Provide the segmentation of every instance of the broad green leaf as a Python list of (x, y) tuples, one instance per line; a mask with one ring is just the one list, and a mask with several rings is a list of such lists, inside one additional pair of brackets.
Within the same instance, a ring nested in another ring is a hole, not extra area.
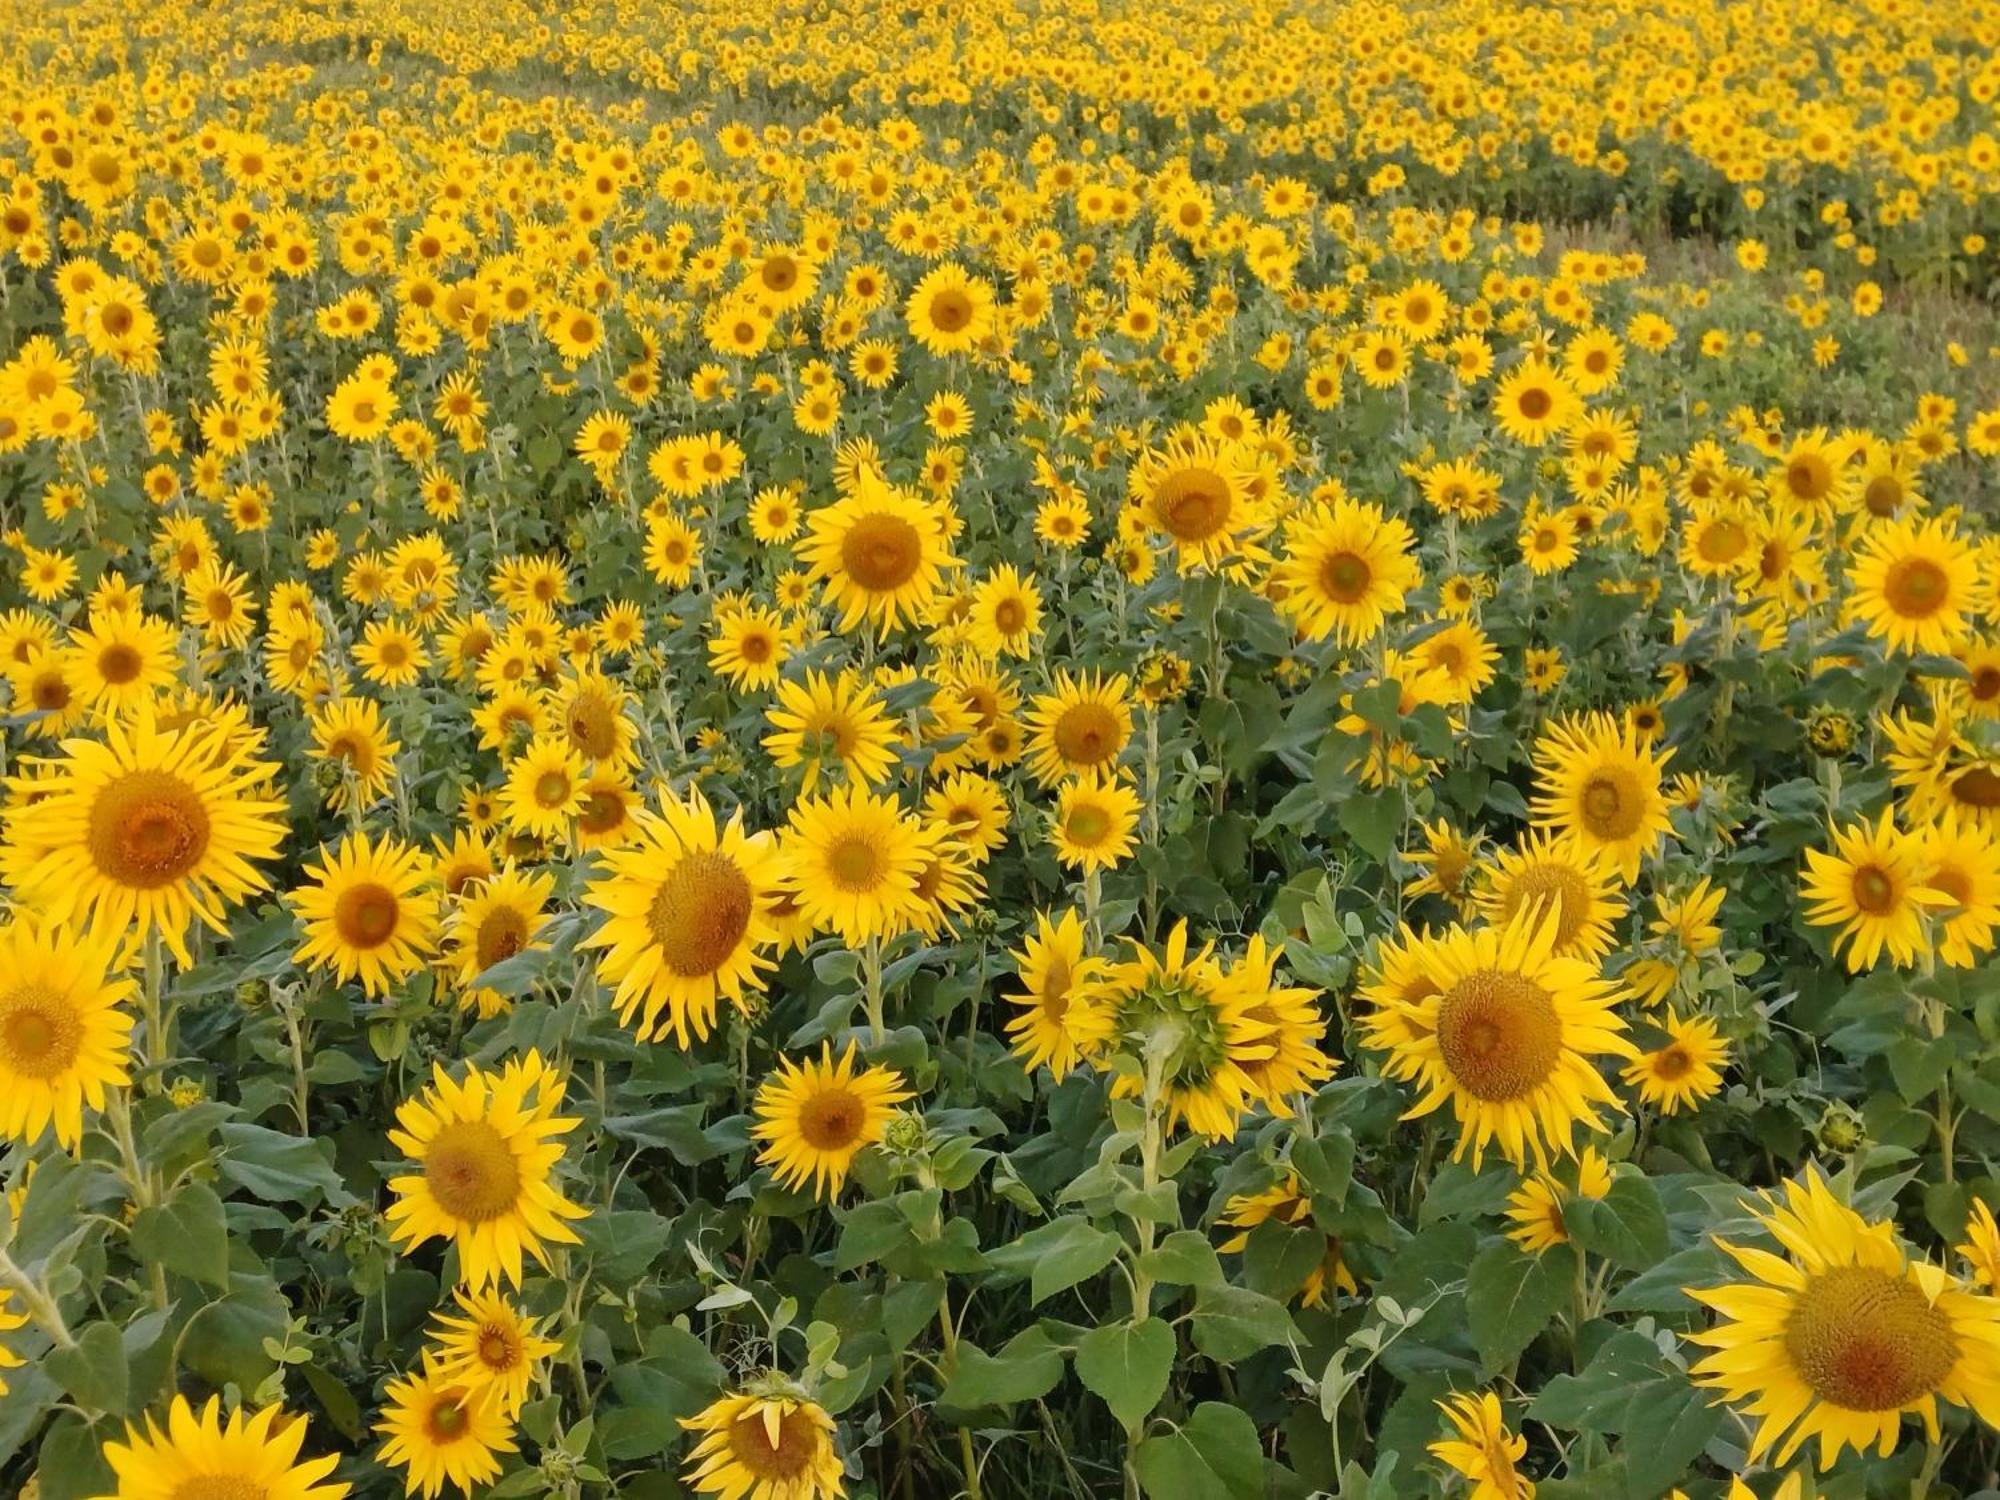
[(1667, 1221), (1657, 1191), (1643, 1175), (1630, 1173), (1620, 1176), (1602, 1199), (1576, 1198), (1564, 1201), (1563, 1212), (1565, 1229), (1577, 1248), (1628, 1266), (1643, 1268), (1654, 1264), (1664, 1257), (1668, 1249)]
[(965, 1411), (1035, 1399), (1048, 1393), (1062, 1377), (1063, 1353), (1039, 1327), (1032, 1327), (1015, 1336), (997, 1354), (989, 1355), (966, 1339), (958, 1342), (956, 1362), (938, 1399), (939, 1405)]
[(1215, 1286), (1223, 1283), (1224, 1277), (1219, 1258), (1211, 1242), (1197, 1230), (1178, 1230), (1164, 1237), (1158, 1245), (1140, 1257), (1138, 1268), (1157, 1283), (1187, 1286)]
[(1234, 1363), (1268, 1347), (1288, 1344), (1297, 1337), (1297, 1329), (1285, 1308), (1273, 1299), (1242, 1288), (1224, 1285), (1203, 1287), (1198, 1291), (1193, 1318), (1193, 1342), (1199, 1350), (1224, 1363)]
[(315, 1204), (322, 1196), (333, 1207), (344, 1207), (356, 1202), (318, 1140), (293, 1136), (246, 1122), (227, 1122), (217, 1128), (222, 1151), (216, 1166), (224, 1178), (265, 1201)]
[(1086, 1388), (1103, 1398), (1123, 1427), (1132, 1428), (1154, 1409), (1168, 1384), (1177, 1347), (1172, 1329), (1159, 1318), (1114, 1323), (1091, 1331), (1078, 1343), (1074, 1358), (1076, 1373)]
[(1030, 1277), (1032, 1302), (1037, 1303), (1102, 1271), (1117, 1255), (1123, 1243), (1116, 1234), (1094, 1228), (1083, 1217), (1070, 1214), (1035, 1229), (1010, 1244), (990, 1252), (988, 1259), (997, 1269)]
[(1249, 1415), (1237, 1407), (1218, 1402), (1203, 1403), (1176, 1431), (1149, 1437), (1138, 1446), (1134, 1465), (1145, 1493), (1153, 1500), (1262, 1500), (1266, 1493), (1265, 1463), (1255, 1424)]
[(1505, 1369), (1540, 1333), (1570, 1297), (1576, 1264), (1575, 1252), (1567, 1245), (1557, 1245), (1540, 1254), (1525, 1253), (1510, 1242), (1502, 1241), (1483, 1249), (1468, 1269), (1465, 1301), (1468, 1327), (1488, 1373)]
[(79, 1407), (116, 1416), (125, 1414), (128, 1395), (128, 1364), (122, 1332), (116, 1324), (99, 1321), (76, 1331), (72, 1345), (51, 1349), (45, 1357), (45, 1367)]
[(212, 1287), (227, 1288), (229, 1277), (229, 1248), (226, 1216), (221, 1200), (208, 1184), (193, 1180), (181, 1186), (165, 1203), (142, 1210), (134, 1220), (130, 1237), (133, 1250), (143, 1264), (154, 1264)]

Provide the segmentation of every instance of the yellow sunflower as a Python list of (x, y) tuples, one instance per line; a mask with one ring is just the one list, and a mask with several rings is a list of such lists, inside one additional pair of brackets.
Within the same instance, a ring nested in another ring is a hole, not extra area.
[(1532, 1500), (1536, 1486), (1520, 1472), (1517, 1466), (1526, 1453), (1526, 1439), (1507, 1430), (1498, 1400), (1491, 1392), (1475, 1396), (1459, 1394), (1437, 1404), (1457, 1436), (1429, 1444), (1428, 1453), (1471, 1482), (1467, 1500)]
[(871, 622), (885, 639), (897, 626), (920, 617), (936, 597), (945, 573), (959, 565), (949, 548), (946, 511), (864, 473), (851, 494), (810, 514), (807, 534), (797, 548), (811, 581), (823, 583), (826, 602), (838, 612), (838, 628), (844, 633)]
[(548, 947), (538, 935), (546, 920), (545, 907), (555, 887), (555, 875), (519, 872), (510, 859), (499, 873), (483, 878), (467, 888), (448, 913), (446, 960), (460, 988), (460, 1006), (474, 1010), (483, 1019), (499, 1014), (509, 1003), (505, 996), (474, 984), (481, 973), (518, 954)]
[(83, 925), (112, 934), (159, 935), (182, 966), (192, 963), (185, 933), (195, 919), (221, 934), (227, 909), (269, 884), (252, 862), (275, 858), (284, 834), (282, 802), (265, 794), (276, 767), (257, 759), (225, 720), (212, 719), (162, 730), (148, 710), (132, 720), (107, 724), (104, 740), (66, 739), (58, 758), (10, 784), (31, 797), (6, 810), (6, 840), (0, 851), (0, 871), (13, 884), (18, 900), (47, 921)]
[(1138, 515), (1149, 529), (1171, 541), (1180, 573), (1203, 568), (1215, 569), (1242, 552), (1248, 540), (1262, 534), (1269, 524), (1268, 507), (1252, 490), (1253, 463), (1241, 445), (1201, 435), (1184, 435), (1147, 454), (1133, 469), (1127, 483)]
[(1919, 1417), (1931, 1442), (1939, 1440), (1938, 1403), (1970, 1407), (1986, 1425), (2000, 1424), (2000, 1302), (1970, 1290), (1941, 1268), (1910, 1258), (1887, 1221), (1870, 1222), (1835, 1197), (1816, 1167), (1764, 1200), (1758, 1220), (1786, 1254), (1716, 1240), (1751, 1279), (1686, 1293), (1722, 1316), (1716, 1327), (1689, 1337), (1712, 1351), (1692, 1367), (1693, 1378), (1757, 1421), (1749, 1452), (1753, 1460), (1774, 1449), (1777, 1463), (1787, 1464), (1802, 1446), (1817, 1439), (1819, 1468), (1825, 1471), (1848, 1449), (1894, 1453), (1905, 1415)]
[(500, 801), (512, 831), (541, 839), (557, 839), (565, 836), (579, 808), (586, 776), (585, 764), (566, 735), (537, 734), (509, 766)]
[(1404, 521), (1388, 517), (1375, 505), (1342, 498), (1298, 515), (1286, 522), (1286, 551), (1274, 570), (1272, 579), (1281, 589), (1279, 608), (1305, 636), (1317, 640), (1336, 637), (1342, 646), (1356, 647), (1374, 638), (1390, 615), (1402, 611), (1406, 595), (1420, 585), (1423, 575), (1415, 556), (1416, 538)]
[(850, 786), (823, 797), (803, 799), (793, 807), (782, 845), (787, 883), (803, 915), (818, 929), (835, 932), (850, 945), (892, 936), (908, 927), (923, 911), (917, 881), (928, 857), (931, 835), (892, 798)]
[(772, 1168), (777, 1181), (788, 1188), (801, 1189), (810, 1184), (815, 1197), (830, 1200), (838, 1195), (857, 1153), (881, 1140), (895, 1106), (913, 1097), (899, 1071), (881, 1066), (856, 1067), (856, 1046), (852, 1041), (837, 1062), (827, 1042), (820, 1057), (799, 1063), (780, 1057), (778, 1071), (759, 1086), (754, 1106), (753, 1138), (764, 1144), (757, 1161)]
[(361, 833), (348, 835), (323, 863), (306, 867), (307, 884), (294, 889), (288, 899), (305, 928), (306, 939), (293, 957), (332, 971), (341, 983), (359, 977), (368, 997), (386, 995), (395, 984), (419, 970), (436, 950), (439, 921), (434, 868), (423, 850), (386, 835), (378, 842)]
[(1514, 849), (1498, 852), (1474, 898), (1478, 908), (1493, 925), (1505, 926), (1522, 913), (1555, 919), (1554, 951), (1594, 960), (1609, 952), (1614, 942), (1613, 924), (1626, 912), (1626, 904), (1595, 851), (1568, 836), (1530, 830)]
[(832, 679), (817, 671), (809, 671), (801, 678), (778, 683), (775, 702), (765, 711), (773, 730), (762, 742), (778, 767), (804, 767), (803, 790), (810, 795), (827, 763), (837, 764), (845, 776), (870, 787), (887, 779), (896, 762), (897, 725), (882, 706), (878, 695), (849, 670)]
[(1019, 973), (1022, 992), (1007, 998), (1019, 1011), (1005, 1023), (1015, 1054), (1028, 1071), (1045, 1064), (1057, 1083), (1072, 1069), (1094, 1058), (1113, 1033), (1113, 1016), (1104, 1002), (1102, 982), (1109, 965), (1087, 953), (1086, 931), (1077, 912), (1070, 910), (1053, 923), (1045, 912), (1036, 913), (1037, 931), (1028, 934), (1023, 947), (1010, 953)]
[(1870, 635), (1886, 642), (1891, 651), (1948, 653), (1968, 641), (1974, 621), (1985, 605), (1986, 592), (1981, 579), (1976, 554), (1948, 521), (1903, 519), (1872, 528), (1861, 540), (1849, 569), (1849, 611), (1866, 624)]
[(771, 962), (760, 951), (774, 940), (769, 914), (779, 893), (783, 869), (769, 832), (745, 833), (739, 811), (723, 826), (699, 790), (691, 788), (685, 803), (668, 797), (658, 815), (640, 812), (632, 839), (603, 853), (600, 873), (587, 892), (586, 902), (608, 916), (584, 946), (605, 950), (599, 961), (602, 977), (616, 984), (613, 1000), (622, 1021), (646, 1041), (670, 1032), (683, 1048), (710, 1035), (720, 1000), (744, 1008), (746, 992), (761, 992)]
[(1860, 822), (1831, 830), (1833, 851), (1805, 850), (1806, 867), (1800, 888), (1807, 922), (1817, 926), (1838, 926), (1834, 947), (1846, 949), (1845, 961), (1850, 973), (1871, 969), (1885, 952), (1896, 965), (1914, 964), (1929, 946), (1924, 919), (1925, 909), (1950, 906), (1953, 898), (1927, 884), (1928, 862), (1921, 837), (1896, 828), (1893, 809), (1885, 809), (1877, 823)]
[[(1293, 1172), (1287, 1171), (1279, 1181), (1259, 1192), (1231, 1195), (1218, 1219), (1218, 1226), (1237, 1231), (1216, 1247), (1221, 1254), (1242, 1253), (1248, 1246), (1252, 1230), (1268, 1221), (1296, 1229), (1312, 1229), (1312, 1204)], [(1342, 1254), (1339, 1239), (1328, 1234), (1322, 1259), (1311, 1269), (1295, 1295), (1301, 1306), (1312, 1308), (1328, 1306), (1328, 1289), (1351, 1296), (1359, 1296), (1359, 1285)]]
[(1662, 770), (1672, 751), (1654, 752), (1642, 741), (1634, 727), (1607, 714), (1597, 713), (1564, 719), (1542, 734), (1535, 747), (1534, 763), (1540, 790), (1533, 804), (1535, 826), (1562, 829), (1599, 856), (1605, 869), (1629, 884), (1636, 879), (1642, 861), (1671, 830), (1668, 802), (1661, 789)]
[(1051, 833), (1056, 857), (1065, 866), (1086, 871), (1111, 869), (1132, 853), (1142, 802), (1136, 790), (1118, 779), (1087, 773), (1064, 782), (1060, 792)]
[(125, 1440), (105, 1443), (102, 1456), (118, 1480), (116, 1490), (96, 1500), (182, 1500), (196, 1496), (254, 1496), (258, 1500), (341, 1500), (351, 1489), (347, 1483), (327, 1479), (338, 1463), (338, 1454), (299, 1461), (309, 1424), (303, 1415), (287, 1416), (279, 1406), (267, 1406), (250, 1413), (239, 1407), (223, 1421), (220, 1398), (212, 1395), (198, 1413), (181, 1394), (173, 1396), (164, 1428), (149, 1415), (143, 1428), (128, 1423)]
[(1123, 673), (1107, 679), (1095, 671), (1074, 675), (1064, 668), (1057, 673), (1053, 692), (1037, 695), (1028, 710), (1029, 769), (1046, 786), (1078, 773), (1112, 771), (1132, 735), (1131, 682)]
[(460, 1384), (476, 1396), (490, 1396), (504, 1416), (513, 1417), (525, 1401), (538, 1364), (559, 1351), (559, 1342), (540, 1336), (540, 1321), (526, 1316), (498, 1291), (468, 1292), (461, 1287), (453, 1295), (463, 1317), (440, 1311), (433, 1314), (437, 1322), (434, 1338), (439, 1379)]
[(443, 1371), (434, 1354), (426, 1351), (421, 1372), (390, 1381), (385, 1388), (383, 1416), (374, 1429), (386, 1439), (378, 1454), (381, 1464), (404, 1469), (405, 1494), (420, 1494), (432, 1500), (449, 1484), (467, 1494), (499, 1477), (502, 1467), (499, 1455), (518, 1451), (511, 1417), (487, 1392)]
[(682, 1428), (703, 1434), (689, 1454), (682, 1479), (698, 1494), (720, 1496), (724, 1500), (838, 1500), (846, 1493), (842, 1466), (833, 1443), (835, 1426), (828, 1412), (775, 1377), (757, 1389), (722, 1397), (691, 1418), (681, 1419)]
[(93, 611), (85, 629), (73, 630), (67, 657), (69, 677), (83, 703), (106, 718), (125, 718), (173, 683), (178, 664), (179, 634), (175, 626), (135, 611)]
[(552, 1179), (564, 1147), (556, 1138), (578, 1126), (580, 1119), (555, 1114), (562, 1102), (564, 1082), (533, 1051), (496, 1073), (469, 1064), (463, 1082), (454, 1082), (438, 1062), (430, 1088), (400, 1106), (389, 1139), (418, 1169), (388, 1182), (395, 1200), (385, 1213), (392, 1241), (407, 1252), (436, 1237), (454, 1240), (459, 1254), (458, 1281), (475, 1292), (501, 1281), (520, 1286), (524, 1252), (546, 1267), (547, 1245), (579, 1242), (565, 1221), (583, 1218), (589, 1211), (564, 1198)]
[(1694, 1014), (1683, 1019), (1670, 1008), (1659, 1024), (1669, 1039), (1662, 1045), (1637, 1057), (1622, 1070), (1623, 1081), (1638, 1090), (1641, 1100), (1668, 1115), (1695, 1108), (1722, 1089), (1722, 1069), (1728, 1065), (1730, 1048), (1712, 1019)]
[(336, 808), (351, 802), (365, 808), (389, 791), (401, 745), (387, 732), (378, 703), (366, 698), (344, 698), (310, 712), (309, 720), (316, 756), (330, 764), (337, 774), (324, 778), (327, 807)]
[(1491, 1144), (1516, 1168), (1572, 1153), (1574, 1128), (1603, 1129), (1602, 1109), (1621, 1108), (1593, 1059), (1605, 1055), (1628, 1059), (1637, 1054), (1614, 1007), (1619, 991), (1591, 963), (1554, 953), (1555, 920), (1524, 913), (1505, 928), (1451, 929), (1415, 943), (1409, 957), (1423, 983), (1416, 999), (1381, 998), (1363, 1028), (1368, 1045), (1390, 1053), (1382, 1068), (1387, 1077), (1415, 1082), (1422, 1092), (1405, 1117), (1420, 1117), (1450, 1103), (1461, 1130), (1455, 1155), (1478, 1164)]
[(119, 975), (119, 941), (115, 935), (79, 933), (62, 926), (39, 926), (23, 915), (0, 925), (0, 1137), (33, 1146), (52, 1123), (58, 1145), (71, 1150), (81, 1141), (84, 1109), (102, 1110), (109, 1090), (128, 1084), (127, 1057), (134, 1020), (122, 1007), (134, 997), (136, 983)]

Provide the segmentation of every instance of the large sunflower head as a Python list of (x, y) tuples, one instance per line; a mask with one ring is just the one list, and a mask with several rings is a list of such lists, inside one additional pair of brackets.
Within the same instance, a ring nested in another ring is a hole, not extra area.
[(1404, 522), (1386, 516), (1378, 506), (1343, 497), (1291, 519), (1286, 526), (1286, 551), (1272, 577), (1282, 590), (1278, 605), (1303, 634), (1315, 640), (1335, 636), (1343, 646), (1361, 645), (1376, 636), (1389, 616), (1402, 610), (1406, 594), (1420, 585), (1422, 574), (1415, 556), (1416, 538)]
[(744, 1007), (747, 993), (761, 991), (770, 962), (763, 952), (775, 937), (768, 916), (778, 894), (782, 869), (769, 833), (746, 834), (739, 814), (723, 825), (699, 791), (691, 789), (685, 802), (668, 798), (659, 814), (640, 813), (632, 838), (603, 854), (601, 868), (585, 899), (609, 917), (585, 944), (606, 950), (600, 960), (602, 977), (615, 982), (614, 1005), (643, 1041), (670, 1032), (682, 1047), (711, 1033), (720, 1000)]
[(293, 891), (290, 900), (306, 931), (306, 939), (294, 957), (333, 971), (342, 983), (358, 978), (370, 997), (387, 993), (395, 983), (416, 972), (436, 950), (439, 921), (432, 860), (420, 847), (404, 844), (390, 835), (376, 842), (364, 833), (349, 834), (322, 864), (307, 866), (307, 884)]
[(1636, 879), (1642, 860), (1671, 829), (1669, 805), (1661, 789), (1662, 770), (1672, 751), (1655, 752), (1643, 742), (1633, 725), (1602, 713), (1564, 719), (1545, 732), (1537, 742), (1534, 761), (1541, 789), (1533, 804), (1536, 826), (1560, 829), (1599, 857), (1606, 871), (1629, 883)]
[(872, 622), (884, 637), (904, 622), (920, 619), (937, 594), (945, 572), (959, 565), (949, 547), (947, 515), (939, 503), (925, 502), (866, 473), (859, 478), (853, 492), (808, 516), (808, 533), (798, 550), (812, 580), (823, 583), (827, 602), (839, 613), (838, 627), (844, 632)]
[(795, 1190), (810, 1185), (816, 1198), (836, 1197), (858, 1152), (881, 1141), (894, 1107), (913, 1096), (898, 1071), (882, 1066), (858, 1066), (853, 1042), (837, 1061), (826, 1043), (819, 1058), (797, 1063), (781, 1057), (778, 1071), (759, 1086), (752, 1136), (764, 1144), (758, 1161), (773, 1168), (778, 1182)]
[(1029, 764), (1037, 779), (1050, 786), (1072, 775), (1113, 771), (1132, 734), (1131, 683), (1123, 673), (1107, 679), (1095, 670), (1074, 676), (1065, 669), (1058, 671), (1052, 692), (1036, 696), (1027, 714), (1027, 724), (1030, 736)]
[(1134, 467), (1129, 480), (1130, 493), (1147, 528), (1172, 544), (1180, 572), (1219, 567), (1269, 526), (1269, 508), (1253, 487), (1254, 458), (1240, 445), (1201, 434), (1185, 434), (1150, 452)]
[(1943, 1269), (1909, 1258), (1888, 1221), (1870, 1222), (1838, 1198), (1816, 1168), (1765, 1200), (1758, 1219), (1785, 1254), (1719, 1241), (1750, 1279), (1687, 1293), (1721, 1315), (1716, 1327), (1690, 1337), (1713, 1351), (1693, 1366), (1692, 1375), (1758, 1423), (1749, 1451), (1754, 1459), (1775, 1447), (1777, 1463), (1788, 1463), (1801, 1447), (1817, 1438), (1822, 1471), (1848, 1449), (1892, 1453), (1906, 1415), (1917, 1416), (1935, 1442), (1940, 1402), (1970, 1407), (1988, 1425), (2000, 1420), (2000, 1302), (1966, 1288)]
[(67, 1150), (81, 1142), (84, 1109), (102, 1109), (109, 1091), (129, 1082), (127, 1056), (133, 1019), (122, 1007), (134, 997), (134, 981), (120, 975), (116, 939), (19, 918), (0, 925), (0, 1137), (32, 1145), (52, 1123), (57, 1142)]
[(1419, 1117), (1450, 1103), (1461, 1128), (1457, 1154), (1478, 1163), (1492, 1145), (1516, 1168), (1572, 1153), (1575, 1127), (1602, 1128), (1602, 1109), (1619, 1107), (1595, 1060), (1602, 1055), (1629, 1059), (1636, 1053), (1613, 1006), (1619, 993), (1590, 963), (1554, 952), (1555, 919), (1525, 911), (1505, 928), (1458, 929), (1414, 941), (1408, 954), (1413, 973), (1401, 997), (1378, 983), (1370, 989), (1382, 1011), (1365, 1029), (1370, 1045), (1387, 1048), (1386, 1075), (1416, 1083), (1421, 1094), (1408, 1114)]
[(1027, 936), (1023, 947), (1011, 954), (1019, 972), (1021, 992), (1009, 998), (1019, 1011), (1005, 1023), (1015, 1053), (1027, 1069), (1045, 1065), (1058, 1083), (1074, 1067), (1095, 1057), (1113, 1032), (1113, 1017), (1103, 1001), (1102, 981), (1107, 966), (1103, 960), (1087, 954), (1086, 934), (1078, 913), (1071, 909), (1053, 923), (1046, 913), (1036, 913), (1037, 930)]
[(502, 1280), (518, 1287), (525, 1253), (546, 1266), (548, 1243), (575, 1244), (578, 1238), (565, 1221), (585, 1217), (588, 1211), (562, 1197), (553, 1176), (563, 1150), (559, 1137), (579, 1124), (578, 1118), (558, 1115), (564, 1084), (533, 1051), (497, 1074), (469, 1064), (463, 1081), (455, 1081), (437, 1063), (431, 1086), (399, 1107), (389, 1141), (411, 1161), (416, 1170), (390, 1179), (394, 1201), (386, 1212), (392, 1240), (408, 1251), (437, 1236), (456, 1242), (460, 1283), (477, 1292)]
[(1530, 831), (1513, 850), (1501, 851), (1487, 871), (1475, 898), (1481, 912), (1495, 925), (1504, 926), (1523, 912), (1554, 918), (1554, 951), (1596, 959), (1610, 950), (1614, 939), (1612, 926), (1627, 909), (1614, 881), (1605, 873), (1598, 853), (1569, 836)]
[(223, 1420), (220, 1397), (213, 1397), (197, 1412), (183, 1395), (174, 1395), (164, 1427), (149, 1415), (143, 1427), (129, 1424), (124, 1441), (106, 1442), (102, 1455), (118, 1480), (117, 1493), (99, 1500), (177, 1500), (183, 1496), (285, 1500), (341, 1500), (351, 1489), (347, 1483), (327, 1479), (338, 1463), (338, 1454), (300, 1461), (299, 1455), (308, 1434), (307, 1419), (271, 1405), (250, 1413), (240, 1407)]
[(802, 912), (819, 928), (834, 931), (852, 945), (895, 935), (917, 921), (925, 910), (918, 884), (936, 835), (902, 809), (893, 798), (852, 787), (796, 803), (782, 843), (788, 884)]
[(555, 886), (555, 875), (522, 872), (510, 860), (499, 873), (476, 883), (450, 910), (448, 960), (460, 989), (460, 1006), (476, 1011), (481, 1018), (490, 1018), (508, 1007), (507, 997), (475, 983), (480, 974), (511, 957), (548, 946), (538, 935), (545, 922), (545, 906)]

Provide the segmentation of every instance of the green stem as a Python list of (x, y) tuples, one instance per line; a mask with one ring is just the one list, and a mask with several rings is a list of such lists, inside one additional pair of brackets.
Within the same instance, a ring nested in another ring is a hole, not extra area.
[(26, 1273), (12, 1258), (6, 1249), (0, 1247), (0, 1285), (5, 1285), (19, 1298), (25, 1310), (59, 1348), (71, 1348), (76, 1344), (55, 1301), (37, 1280)]

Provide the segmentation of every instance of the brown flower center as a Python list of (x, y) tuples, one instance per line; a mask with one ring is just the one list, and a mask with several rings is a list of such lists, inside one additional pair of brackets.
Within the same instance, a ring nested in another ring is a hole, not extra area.
[(841, 543), (841, 568), (865, 591), (891, 593), (910, 581), (918, 572), (923, 556), (922, 538), (916, 526), (899, 515), (875, 513), (861, 517), (847, 532)]
[(749, 880), (735, 862), (721, 852), (705, 851), (686, 854), (660, 882), (646, 917), (667, 969), (680, 976), (689, 978), (716, 973), (737, 949), (749, 927), (755, 900)]
[(64, 995), (41, 983), (28, 983), (0, 995), (0, 1057), (10, 1074), (45, 1080), (63, 1073), (74, 1063), (82, 1044), (82, 1024)]
[(449, 1123), (433, 1138), (424, 1155), (424, 1175), (431, 1195), (447, 1213), (460, 1220), (480, 1224), (510, 1213), (519, 1199), (521, 1187), (519, 1167), (509, 1144), (492, 1125), (480, 1119)]
[(130, 771), (104, 786), (89, 809), (88, 845), (98, 871), (121, 886), (145, 890), (159, 889), (180, 879), (198, 866), (210, 842), (210, 817), (197, 790), (178, 776), (164, 771)]
[(1881, 1270), (1842, 1265), (1816, 1275), (1798, 1296), (1783, 1331), (1786, 1353), (1800, 1376), (1825, 1402), (1850, 1411), (1883, 1412), (1898, 1410), (1936, 1391), (1958, 1359), (1959, 1348), (1948, 1319), (1909, 1281)]
[(1562, 1053), (1562, 1026), (1549, 995), (1538, 984), (1520, 975), (1482, 968), (1464, 976), (1445, 994), (1439, 1005), (1437, 1035), (1442, 1056), (1458, 1085), (1482, 1101), (1500, 1102), (1518, 1099), (1536, 1090), (1553, 1071)]

